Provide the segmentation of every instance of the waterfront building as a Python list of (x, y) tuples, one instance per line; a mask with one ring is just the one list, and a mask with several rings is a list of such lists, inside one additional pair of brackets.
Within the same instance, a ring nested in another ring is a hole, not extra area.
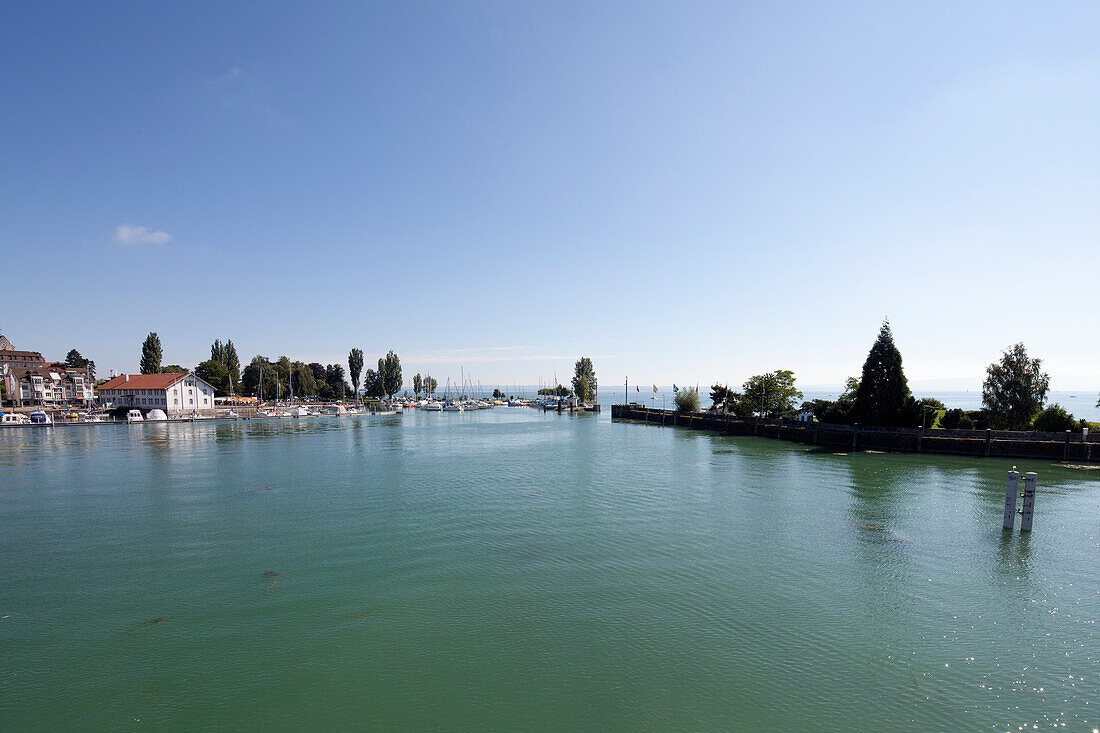
[(0, 349), (0, 366), (27, 367), (43, 366), (45, 363), (42, 353), (34, 351), (26, 351), (11, 349)]
[(99, 387), (99, 400), (101, 404), (114, 406), (123, 405), (137, 408), (160, 409), (169, 414), (181, 414), (211, 410), (214, 406), (214, 387), (191, 372), (178, 373), (138, 375), (122, 374), (114, 377)]
[(6, 392), (12, 404), (16, 406), (25, 406), (32, 405), (58, 407), (63, 406), (88, 406), (95, 400), (94, 380), (85, 368), (70, 367), (62, 362), (31, 366), (14, 366), (10, 364), (3, 364), (3, 379)]

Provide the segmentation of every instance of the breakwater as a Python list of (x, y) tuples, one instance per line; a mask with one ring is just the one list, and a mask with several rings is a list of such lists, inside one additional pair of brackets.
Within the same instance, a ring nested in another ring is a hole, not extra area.
[(639, 421), (647, 423), (707, 430), (736, 435), (753, 435), (814, 445), (839, 451), (875, 450), (991, 457), (1041, 459), (1074, 463), (1100, 463), (1100, 438), (1077, 432), (1056, 433), (989, 430), (953, 430), (842, 425), (779, 419), (750, 418), (708, 413), (681, 413), (671, 410), (654, 409), (635, 404), (612, 406), (612, 419)]

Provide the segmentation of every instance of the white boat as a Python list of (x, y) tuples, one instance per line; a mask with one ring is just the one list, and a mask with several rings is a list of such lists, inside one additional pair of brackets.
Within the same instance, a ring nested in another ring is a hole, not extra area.
[(102, 423), (106, 421), (103, 415), (98, 413), (94, 414), (89, 413), (85, 415), (82, 419), (82, 423)]
[(430, 411), (443, 411), (444, 407), (442, 403), (430, 401), (423, 405), (423, 410)]
[(326, 405), (323, 409), (323, 414), (333, 416), (343, 416), (351, 413), (351, 411), (343, 405), (339, 404), (335, 404), (331, 405)]
[(146, 421), (167, 421), (168, 417), (164, 411), (159, 409), (151, 409), (145, 418)]
[(21, 414), (13, 413), (0, 413), (0, 426), (6, 427), (13, 426), (22, 425), (27, 423), (27, 418)]
[(144, 418), (140, 410), (132, 409), (128, 411), (126, 418), (127, 423), (143, 422)]
[(448, 403), (442, 407), (443, 411), (452, 412), (460, 412), (464, 410), (464, 408), (460, 403)]
[(48, 414), (43, 411), (34, 411), (29, 414), (29, 424), (34, 425), (48, 425), (52, 423), (52, 420)]
[(295, 417), (299, 418), (312, 416), (308, 408), (301, 406), (290, 408), (287, 414), (288, 417)]
[(223, 415), (223, 418), (228, 419), (239, 419), (240, 415), (233, 410), (231, 409)]

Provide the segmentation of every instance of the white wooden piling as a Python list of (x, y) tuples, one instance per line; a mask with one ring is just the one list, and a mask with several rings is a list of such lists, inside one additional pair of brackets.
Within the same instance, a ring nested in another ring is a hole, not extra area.
[(1003, 523), (1003, 528), (1009, 530), (1014, 530), (1015, 510), (1018, 493), (1018, 487), (1019, 473), (1013, 469), (1008, 475)]
[(1035, 491), (1036, 491), (1037, 475), (1035, 472), (1028, 472), (1025, 476), (1025, 485), (1023, 497), (1023, 501), (1021, 521), (1021, 532), (1031, 532), (1032, 526)]

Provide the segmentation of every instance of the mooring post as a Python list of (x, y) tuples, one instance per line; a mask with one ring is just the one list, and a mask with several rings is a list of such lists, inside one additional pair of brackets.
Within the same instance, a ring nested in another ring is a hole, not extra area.
[(918, 439), (917, 444), (918, 453), (922, 452), (923, 427), (923, 423), (918, 429)]
[(1026, 532), (1031, 531), (1033, 515), (1037, 476), (1036, 472), (1028, 472), (1025, 476), (1025, 483), (1021, 521), (1021, 531)]
[(1019, 473), (1013, 469), (1008, 475), (1003, 522), (1003, 528), (1007, 530), (1014, 530), (1015, 510), (1018, 493), (1018, 487)]
[(859, 423), (857, 421), (853, 426), (853, 430), (852, 449), (853, 451), (857, 450), (858, 442), (859, 427)]
[(985, 449), (985, 456), (989, 457), (991, 453), (991, 429), (987, 427), (987, 433)]
[(1071, 430), (1065, 430), (1065, 443), (1064, 448), (1063, 461), (1067, 460), (1068, 456), (1071, 434)]

